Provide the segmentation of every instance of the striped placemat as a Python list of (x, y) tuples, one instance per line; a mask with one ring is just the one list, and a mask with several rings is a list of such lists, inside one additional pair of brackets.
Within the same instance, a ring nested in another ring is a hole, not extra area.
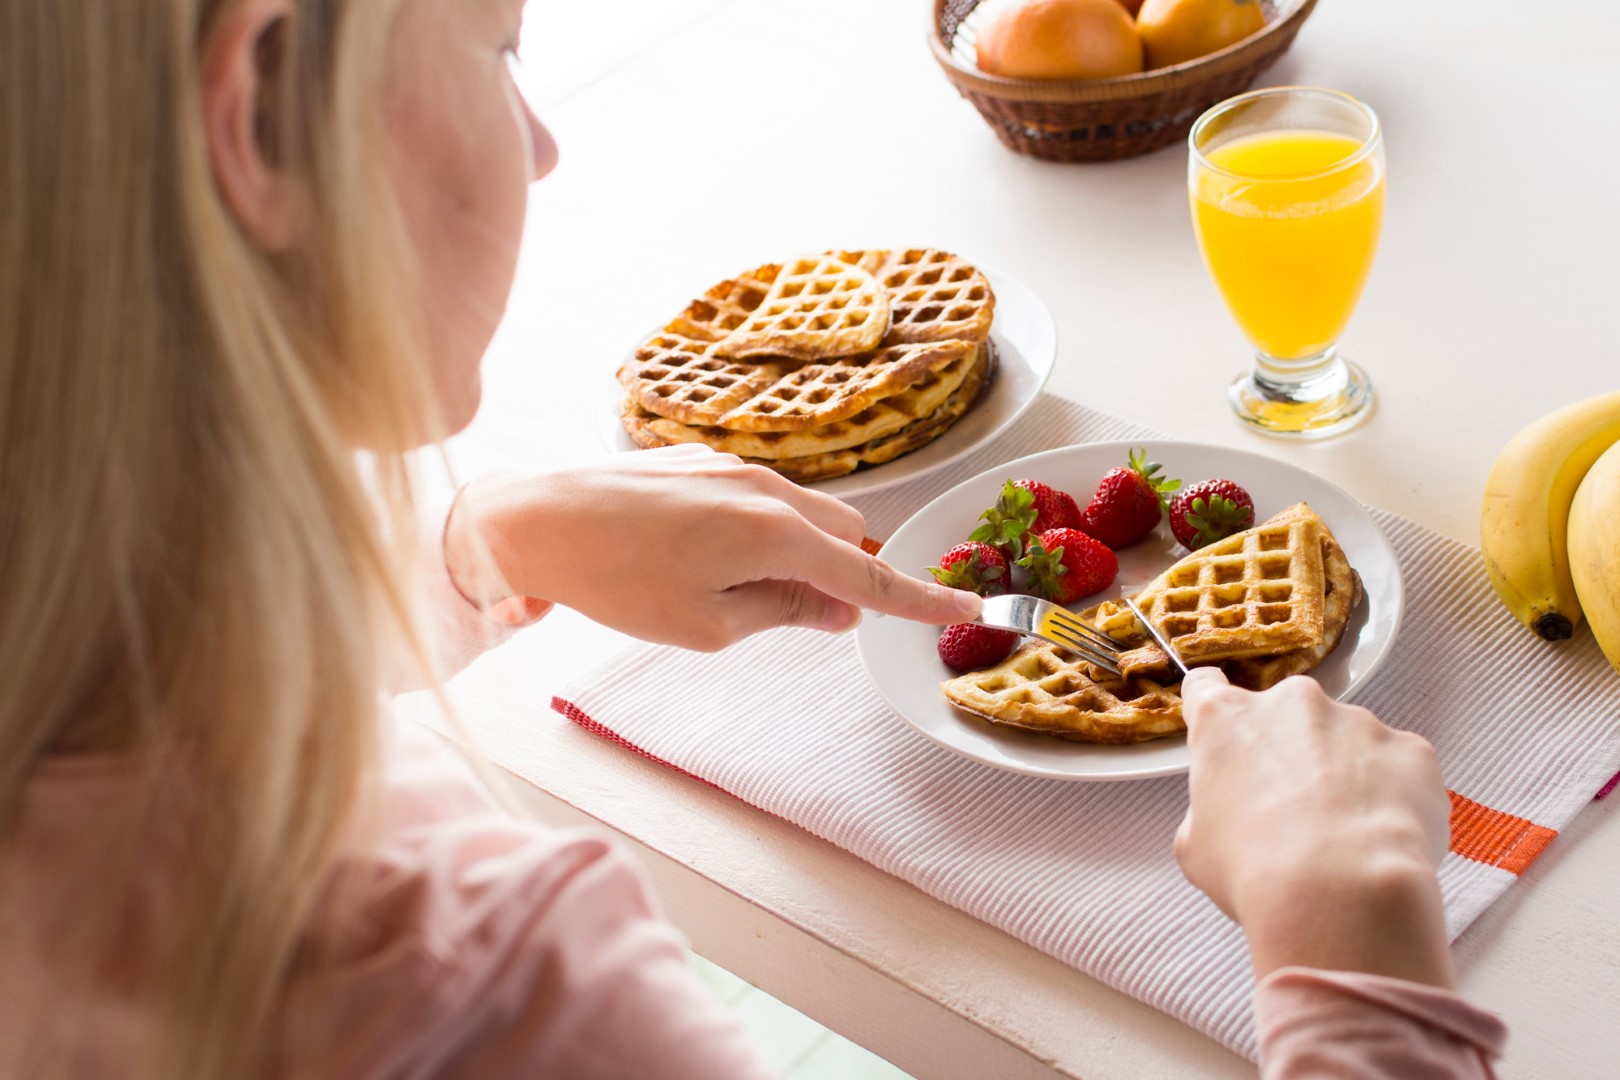
[[(784, 629), (756, 636), (720, 654), (697, 654), (663, 646), (635, 646), (558, 696), (552, 707), (582, 726), (803, 827), (1086, 973), (1193, 1026), (1251, 1059), (1256, 1049), (1249, 1002), (1252, 982), (1241, 932), (1180, 876), (1170, 844), (1187, 802), (1182, 776), (1129, 784), (1089, 784), (1025, 777), (956, 756), (913, 731), (868, 687), (851, 638)], [(1549, 648), (1513, 622), (1494, 599), (1475, 550), (1388, 512), (1372, 512), (1397, 552), (1408, 599), (1397, 654), (1355, 698), (1393, 725), (1419, 732), (1435, 743), (1453, 799), (1453, 841), (1439, 873), (1453, 939), (1503, 893), (1620, 768), (1620, 683), (1589, 637)], [(919, 506), (956, 483), (1002, 461), (1050, 447), (1093, 441), (1156, 437), (1154, 432), (1060, 399), (1044, 397), (1017, 429), (950, 469), (857, 501), (874, 536), (886, 536)], [(521, 774), (523, 761), (500, 762)]]

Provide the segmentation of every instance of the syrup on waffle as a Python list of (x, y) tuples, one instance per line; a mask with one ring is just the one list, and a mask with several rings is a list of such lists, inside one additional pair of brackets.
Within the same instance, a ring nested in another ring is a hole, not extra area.
[(871, 273), (828, 255), (797, 256), (780, 267), (767, 294), (730, 333), (715, 345), (714, 354), (731, 359), (766, 356), (813, 360), (862, 353), (877, 347), (889, 329), (891, 297)]

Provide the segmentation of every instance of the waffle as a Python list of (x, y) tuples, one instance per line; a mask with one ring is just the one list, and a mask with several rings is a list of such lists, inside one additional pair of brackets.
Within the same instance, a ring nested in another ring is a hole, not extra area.
[(782, 267), (776, 264), (768, 264), (754, 270), (721, 282), (710, 288), (703, 296), (693, 300), (682, 313), (670, 321), (663, 329), (666, 334), (706, 343), (719, 342), (744, 324), (768, 295)]
[[(1138, 605), (1188, 664), (1273, 655), (1318, 644), (1323, 638), (1323, 603), (1325, 591), (1321, 537), (1328, 530), (1316, 513), (1302, 503), (1286, 509), (1269, 520), (1193, 552), (1176, 562), (1134, 597)], [(1094, 626), (1126, 643), (1147, 641), (1146, 635), (1122, 601), (1106, 601), (1080, 615)]]
[(1143, 677), (1097, 680), (1091, 667), (1046, 641), (1030, 641), (992, 668), (959, 676), (941, 684), (946, 697), (955, 707), (995, 723), (1033, 730), (1075, 741), (1112, 744), (1135, 743), (1184, 732), (1181, 698), (1177, 689)]
[[(993, 377), (995, 361), (989, 336), (995, 297), (983, 275), (958, 257), (931, 249), (840, 251), (761, 266), (711, 287), (639, 347), (617, 372), (626, 395), (620, 421), (633, 442), (641, 448), (697, 441), (766, 465), (803, 483), (892, 460), (937, 438), (973, 406)], [(836, 355), (804, 357), (820, 349), (836, 349)]]
[[(1290, 676), (1309, 672), (1337, 647), (1348, 624), (1350, 616), (1363, 597), (1359, 577), (1351, 567), (1343, 550), (1332, 535), (1324, 530), (1321, 539), (1325, 583), (1323, 604), (1324, 628), (1322, 639), (1313, 645), (1275, 655), (1227, 660), (1220, 663), (1230, 683), (1251, 690), (1263, 690)], [(1175, 678), (1169, 658), (1154, 644), (1149, 642), (1120, 656), (1120, 666), (1127, 674), (1153, 678), (1163, 683)]]
[(713, 354), (732, 359), (765, 356), (812, 360), (851, 355), (874, 349), (883, 341), (890, 322), (890, 296), (871, 273), (828, 255), (811, 255), (794, 258), (779, 268), (768, 292), (736, 327), (716, 344)]
[(955, 339), (982, 341), (988, 336), (995, 308), (995, 295), (984, 275), (960, 257), (934, 249), (888, 250), (833, 252), (840, 259), (870, 272), (890, 294), (891, 316), (886, 345)]
[(1251, 690), (1263, 690), (1293, 675), (1306, 673), (1314, 668), (1340, 644), (1354, 609), (1361, 603), (1363, 592), (1359, 576), (1351, 567), (1343, 550), (1331, 535), (1325, 533), (1322, 542), (1326, 585), (1324, 603), (1324, 637), (1318, 644), (1272, 657), (1249, 658), (1229, 661), (1222, 665), (1230, 683)]
[(975, 345), (961, 340), (888, 346), (856, 356), (811, 363), (777, 360), (754, 363), (727, 360), (712, 354), (713, 347), (665, 334), (654, 337), (620, 368), (619, 379), (631, 398), (647, 411), (692, 425), (708, 425), (748, 432), (801, 431), (852, 417), (877, 401), (907, 389), (957, 363), (974, 351)]
[[(946, 697), (955, 707), (992, 722), (1039, 731), (1067, 739), (1099, 743), (1131, 743), (1183, 732), (1178, 673), (1122, 603), (1106, 602), (1080, 614), (1127, 643), (1146, 642), (1119, 658), (1123, 676), (1114, 677), (1046, 642), (1029, 642), (993, 668), (958, 676), (941, 684)], [(1343, 550), (1324, 523), (1301, 503), (1243, 534), (1190, 555), (1149, 584), (1137, 598), (1158, 625), (1146, 598), (1171, 595), (1184, 586), (1177, 568), (1198, 567), (1197, 582), (1204, 582), (1206, 567), (1227, 565), (1217, 550), (1213, 559), (1197, 559), (1215, 549), (1230, 548), (1229, 554), (1287, 552), (1294, 564), (1318, 567), (1317, 586), (1295, 583), (1293, 599), (1298, 610), (1315, 609), (1321, 620), (1319, 636), (1301, 646), (1256, 655), (1242, 643), (1225, 640), (1226, 658), (1203, 657), (1200, 663), (1219, 663), (1232, 684), (1257, 691), (1314, 668), (1339, 645), (1362, 595), (1361, 583)], [(1245, 620), (1247, 632), (1265, 639), (1274, 623)], [(1177, 637), (1176, 645), (1214, 642), (1222, 638), (1195, 638), (1189, 634)], [(1283, 580), (1261, 576), (1259, 582)]]
[(713, 425), (689, 425), (651, 413), (632, 402), (627, 402), (623, 419), (625, 428), (637, 446), (648, 447), (694, 442), (706, 443), (717, 450), (749, 458), (781, 460), (848, 449), (892, 433), (938, 410), (964, 382), (980, 359), (981, 350), (975, 349), (950, 365), (897, 394), (876, 401), (853, 416), (799, 432), (746, 432)]
[[(980, 397), (994, 375), (996, 364), (994, 350), (988, 345), (976, 352), (961, 381), (931, 410), (905, 421), (900, 427), (852, 446), (816, 451), (809, 449), (820, 432), (843, 429), (843, 423), (799, 434), (770, 432), (756, 437), (765, 450), (775, 451), (785, 447), (802, 448), (806, 451), (795, 455), (767, 457), (740, 452), (748, 448), (748, 442), (722, 429), (714, 429), (729, 437), (726, 445), (715, 443), (717, 449), (739, 454), (744, 460), (769, 467), (796, 481), (807, 484), (847, 474), (864, 465), (884, 463), (929, 443), (950, 427)], [(673, 432), (664, 421), (627, 401), (622, 421), (633, 441), (641, 448), (669, 445), (678, 440), (662, 438), (663, 432), (684, 436), (712, 430), (679, 425)], [(908, 402), (919, 407), (938, 393), (934, 387), (913, 395), (909, 393), (881, 402), (870, 411), (876, 415), (897, 412)]]
[(883, 464), (929, 444), (955, 424), (977, 401), (993, 379), (996, 365), (993, 351), (981, 349), (981, 358), (961, 385), (940, 408), (893, 433), (851, 449), (780, 460), (748, 459), (754, 463), (764, 465), (800, 483), (810, 483), (845, 475), (860, 467)]

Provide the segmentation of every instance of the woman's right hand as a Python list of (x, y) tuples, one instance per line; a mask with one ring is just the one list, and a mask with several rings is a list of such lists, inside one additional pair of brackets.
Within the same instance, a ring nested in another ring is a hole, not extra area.
[(510, 591), (565, 604), (601, 623), (643, 639), (713, 651), (765, 628), (794, 625), (846, 632), (860, 621), (862, 608), (935, 624), (971, 621), (981, 609), (976, 595), (906, 576), (861, 549), (865, 521), (856, 510), (828, 495), (798, 485), (767, 469), (698, 444), (629, 453), (597, 464), (533, 475), (479, 479), (466, 487), (446, 531), (447, 564), (463, 593), (470, 592), (458, 573), (467, 544), (461, 530), (474, 529), (485, 539)]
[(1312, 679), (1296, 676), (1261, 694), (1232, 687), (1217, 668), (1197, 668), (1183, 682), (1190, 756), (1189, 809), (1176, 837), (1176, 855), (1187, 878), (1244, 928), (1258, 979), (1276, 968), (1291, 965), (1370, 972), (1447, 987), (1453, 983), (1443, 910), (1434, 870), (1449, 845), (1449, 802), (1432, 745), (1417, 735), (1390, 729), (1365, 709), (1335, 702)]

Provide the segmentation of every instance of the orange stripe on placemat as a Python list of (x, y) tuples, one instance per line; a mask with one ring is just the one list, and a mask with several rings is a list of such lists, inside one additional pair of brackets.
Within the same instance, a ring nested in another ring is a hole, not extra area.
[[(1451, 802), (1450, 829), (1450, 852), (1519, 875), (1535, 860), (1558, 835), (1558, 831), (1498, 810), (1448, 790)], [(642, 748), (588, 715), (576, 705), (560, 697), (553, 696), (550, 707), (584, 729), (640, 756), (729, 795), (757, 809), (764, 809), (711, 781)]]
[(1451, 791), (1450, 850), (1457, 855), (1506, 870), (1516, 875), (1521, 874), (1558, 835), (1558, 831), (1537, 824), (1527, 819), (1497, 810)]
[(882, 542), (869, 537), (863, 537), (860, 544), (861, 549), (869, 555), (877, 555), (882, 546)]

